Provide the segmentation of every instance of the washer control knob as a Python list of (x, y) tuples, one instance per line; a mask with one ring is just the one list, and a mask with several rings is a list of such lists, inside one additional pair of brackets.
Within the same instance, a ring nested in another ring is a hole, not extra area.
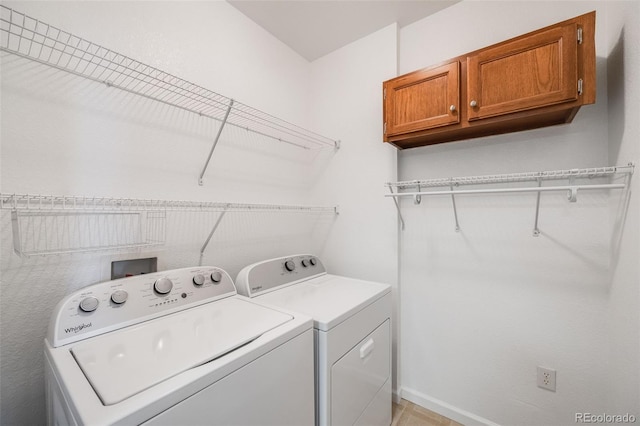
[(173, 285), (172, 281), (168, 278), (164, 277), (159, 279), (154, 283), (153, 290), (162, 295), (168, 294), (172, 289)]
[(201, 286), (204, 284), (205, 280), (205, 278), (203, 274), (196, 274), (193, 278), (193, 283), (197, 286)]
[(312, 266), (316, 266), (317, 262), (317, 259), (313, 257), (309, 259), (309, 262)]
[(287, 260), (284, 265), (286, 270), (290, 272), (294, 271), (295, 269), (295, 264), (293, 260)]
[(92, 312), (96, 310), (99, 304), (99, 300), (95, 297), (91, 296), (88, 296), (81, 300), (79, 307), (82, 311), (87, 312)]
[(304, 258), (301, 262), (301, 265), (306, 268), (307, 267), (309, 266), (309, 260), (305, 259)]
[(126, 301), (128, 297), (128, 293), (124, 290), (116, 290), (113, 294), (112, 292), (111, 298), (112, 302), (116, 303), (117, 304), (122, 304)]
[(215, 272), (211, 273), (211, 278), (214, 284), (216, 284), (220, 283), (222, 279), (222, 275), (220, 271), (213, 271)]

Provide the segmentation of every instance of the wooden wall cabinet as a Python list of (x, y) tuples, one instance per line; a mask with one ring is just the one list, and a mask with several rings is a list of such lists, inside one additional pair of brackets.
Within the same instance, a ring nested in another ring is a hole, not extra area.
[(407, 148), (524, 130), (571, 122), (581, 105), (595, 103), (595, 12), (592, 12), (453, 59), (438, 65), (413, 72), (384, 82), (383, 89), (384, 140), (400, 148)]
[(404, 134), (419, 130), (429, 129), (460, 122), (458, 112), (460, 95), (459, 62), (455, 61), (433, 68), (419, 71), (390, 81), (384, 88), (385, 107), (387, 112), (386, 116), (385, 131), (386, 135), (393, 135)]

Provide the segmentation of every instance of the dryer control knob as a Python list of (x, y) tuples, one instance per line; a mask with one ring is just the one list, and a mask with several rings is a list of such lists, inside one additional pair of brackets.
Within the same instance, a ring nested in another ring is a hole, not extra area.
[(128, 293), (126, 291), (122, 290), (116, 290), (113, 294), (112, 292), (111, 298), (112, 302), (116, 303), (117, 304), (122, 304), (126, 301), (128, 297)]
[(162, 295), (168, 294), (172, 289), (173, 285), (172, 281), (168, 278), (164, 277), (159, 279), (154, 283), (153, 290)]
[(222, 278), (222, 275), (220, 271), (215, 271), (211, 274), (211, 278), (214, 284), (219, 284)]
[(92, 312), (96, 310), (99, 304), (99, 300), (95, 297), (91, 296), (88, 296), (81, 300), (79, 307), (82, 311), (87, 312)]
[(314, 266), (318, 263), (317, 262), (316, 258), (313, 257), (309, 259), (310, 264), (313, 266)]
[(301, 265), (306, 268), (307, 267), (309, 266), (309, 260), (305, 259), (304, 258), (301, 262)]
[(286, 270), (290, 272), (294, 271), (295, 269), (295, 264), (293, 260), (287, 260), (284, 265)]
[(196, 274), (193, 278), (193, 283), (198, 286), (202, 286), (204, 284), (205, 280), (205, 278), (203, 274)]

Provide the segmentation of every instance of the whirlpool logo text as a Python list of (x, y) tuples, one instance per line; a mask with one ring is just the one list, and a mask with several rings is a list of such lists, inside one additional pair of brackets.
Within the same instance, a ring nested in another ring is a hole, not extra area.
[(67, 334), (71, 333), (75, 333), (74, 334), (79, 332), (86, 328), (88, 328), (92, 326), (92, 323), (85, 323), (87, 324), (83, 324), (73, 327), (64, 329)]

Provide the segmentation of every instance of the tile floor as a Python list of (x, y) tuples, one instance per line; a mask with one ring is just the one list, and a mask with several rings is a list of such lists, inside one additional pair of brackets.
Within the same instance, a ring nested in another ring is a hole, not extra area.
[(449, 419), (406, 400), (402, 399), (399, 404), (393, 403), (392, 412), (392, 422), (391, 426), (463, 426), (459, 423)]

